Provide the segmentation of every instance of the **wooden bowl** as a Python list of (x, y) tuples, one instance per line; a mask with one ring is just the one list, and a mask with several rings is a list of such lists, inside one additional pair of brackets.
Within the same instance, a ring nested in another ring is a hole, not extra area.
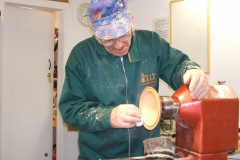
[(162, 114), (162, 106), (159, 95), (158, 94), (156, 90), (152, 87), (146, 87), (142, 92), (140, 98), (139, 104), (139, 108), (141, 112), (143, 120), (143, 124), (146, 129), (151, 130), (155, 128), (159, 122)]

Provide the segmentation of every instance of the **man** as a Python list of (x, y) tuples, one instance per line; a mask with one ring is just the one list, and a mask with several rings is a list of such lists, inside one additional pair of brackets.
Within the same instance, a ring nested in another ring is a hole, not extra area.
[(189, 59), (189, 57), (178, 50), (173, 48), (155, 32), (138, 30), (133, 30), (133, 19), (127, 8), (127, 0), (92, 0), (88, 11), (92, 26), (95, 35), (79, 43), (73, 48), (66, 65), (66, 76), (59, 104), (59, 108), (64, 121), (75, 128), (79, 129), (79, 146), (80, 152), (79, 159), (107, 159), (143, 156), (143, 146), (142, 141), (148, 138), (156, 137), (160, 137), (160, 124), (152, 130), (148, 130), (143, 127), (136, 127), (136, 123), (141, 121), (141, 114), (138, 107), (140, 94), (146, 86), (151, 86), (158, 91), (159, 83), (159, 77), (171, 86), (175, 91), (184, 84), (188, 85), (193, 99), (202, 99), (207, 92), (209, 87), (207, 77), (197, 64)]

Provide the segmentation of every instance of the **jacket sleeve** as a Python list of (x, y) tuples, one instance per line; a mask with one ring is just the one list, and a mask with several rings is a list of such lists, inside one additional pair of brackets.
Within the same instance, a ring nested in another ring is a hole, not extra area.
[(190, 60), (190, 59), (187, 54), (182, 53), (181, 51), (170, 46), (170, 44), (163, 39), (157, 34), (153, 33), (153, 39), (154, 44), (155, 52), (157, 55), (158, 64), (160, 69), (160, 73), (159, 74), (161, 79), (167, 83), (173, 90), (177, 90), (182, 84), (183, 86), (183, 76), (188, 68), (200, 68), (200, 66), (196, 63)]
[(66, 64), (65, 69), (65, 78), (59, 103), (59, 108), (64, 122), (75, 128), (85, 132), (90, 132), (103, 131), (112, 128), (110, 122), (110, 116), (113, 106), (104, 106), (98, 102), (89, 101), (86, 97), (86, 87), (84, 87), (84, 83), (83, 79), (85, 75), (83, 70), (85, 69), (81, 67), (81, 63), (85, 62), (79, 56), (79, 51), (81, 50), (75, 48), (71, 53)]

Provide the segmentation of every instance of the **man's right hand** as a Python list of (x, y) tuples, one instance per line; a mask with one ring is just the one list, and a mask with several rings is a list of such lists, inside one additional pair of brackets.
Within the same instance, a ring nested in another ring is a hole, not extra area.
[(112, 110), (111, 115), (110, 121), (113, 128), (131, 128), (135, 127), (137, 122), (141, 122), (141, 113), (139, 109), (139, 108), (132, 104), (122, 104), (116, 107)]

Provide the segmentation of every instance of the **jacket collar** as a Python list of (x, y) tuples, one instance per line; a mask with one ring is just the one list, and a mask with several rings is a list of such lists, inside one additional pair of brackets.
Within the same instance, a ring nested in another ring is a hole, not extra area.
[(128, 53), (128, 56), (130, 63), (134, 63), (140, 61), (140, 58), (138, 49), (137, 45), (138, 47), (137, 41), (138, 43), (137, 38), (137, 37), (135, 33), (136, 33), (135, 31), (132, 37), (131, 45)]

